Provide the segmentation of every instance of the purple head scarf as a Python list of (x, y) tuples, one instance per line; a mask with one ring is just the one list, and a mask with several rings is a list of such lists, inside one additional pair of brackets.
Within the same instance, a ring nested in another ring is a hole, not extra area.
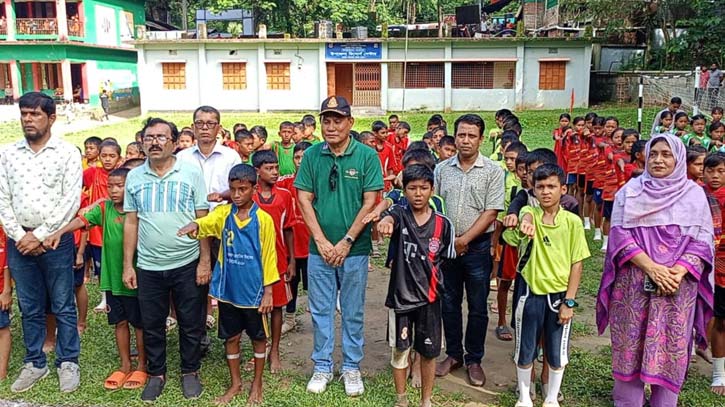
[(630, 180), (617, 194), (612, 214), (611, 227), (619, 226), (625, 228), (677, 225), (681, 227), (684, 234), (699, 240), (712, 241), (713, 228), (708, 201), (702, 188), (687, 178), (686, 147), (677, 137), (669, 134), (661, 134), (656, 136), (647, 143), (644, 157), (649, 157), (653, 142), (657, 140), (664, 139), (670, 147), (676, 160), (674, 172), (663, 178), (654, 178), (649, 171), (649, 164), (647, 163), (643, 175)]

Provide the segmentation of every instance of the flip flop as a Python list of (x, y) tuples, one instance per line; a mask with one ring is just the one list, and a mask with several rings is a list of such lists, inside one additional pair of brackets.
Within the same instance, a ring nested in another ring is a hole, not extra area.
[(511, 331), (508, 326), (500, 326), (496, 327), (495, 332), (497, 338), (502, 341), (512, 341), (513, 339), (513, 335)]
[(207, 330), (209, 330), (213, 328), (216, 322), (216, 320), (214, 316), (209, 314), (206, 318), (206, 326)]
[(132, 372), (126, 379), (125, 383), (123, 384), (123, 388), (132, 390), (140, 388), (145, 386), (148, 376), (146, 372), (138, 371), (138, 370)]
[(118, 390), (123, 386), (130, 375), (125, 373), (121, 371), (115, 371), (104, 381), (104, 388), (108, 390)]

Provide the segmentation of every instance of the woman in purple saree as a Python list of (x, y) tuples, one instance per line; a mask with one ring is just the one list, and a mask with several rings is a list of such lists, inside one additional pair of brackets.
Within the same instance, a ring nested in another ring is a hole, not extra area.
[(614, 387), (613, 400), (616, 407), (642, 407), (645, 401), (644, 384), (649, 383), (652, 389), (651, 405), (658, 407), (677, 406), (678, 396), (685, 379), (690, 359), (694, 328), (696, 345), (706, 347), (706, 324), (712, 313), (713, 290), (708, 278), (713, 264), (713, 228), (709, 205), (702, 188), (687, 179), (685, 145), (673, 135), (658, 135), (646, 145), (646, 173), (629, 181), (616, 195), (612, 217), (609, 241), (597, 303), (597, 323), (600, 336), (609, 324), (612, 346)]

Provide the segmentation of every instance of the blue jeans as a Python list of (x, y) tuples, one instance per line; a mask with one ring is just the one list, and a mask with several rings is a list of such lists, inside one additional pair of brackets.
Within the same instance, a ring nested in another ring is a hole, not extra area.
[(57, 323), (56, 359), (54, 364), (58, 367), (63, 362), (77, 363), (80, 351), (80, 340), (77, 327), (77, 315), (75, 299), (73, 263), (75, 248), (72, 234), (64, 234), (56, 250), (47, 250), (44, 254), (37, 256), (23, 255), (15, 248), (15, 241), (8, 239), (7, 249), (8, 263), (12, 277), (15, 281), (18, 301), (22, 316), (23, 339), (26, 349), (25, 363), (32, 363), (37, 369), (47, 366), (46, 356), (42, 349), (46, 334), (46, 310), (48, 304), (51, 313), (55, 315)]
[[(480, 364), (484, 355), (484, 347), (488, 324), (487, 303), (490, 287), (490, 281), (492, 265), (492, 258), (490, 252), (490, 239), (483, 238), (470, 244), (467, 253), (452, 261), (446, 262), (443, 267), (444, 279), (444, 289), (442, 305), (442, 313), (447, 355), (467, 365), (474, 364)], [(462, 344), (463, 338), (463, 329), (462, 304), (464, 287), (466, 292), (468, 308), (468, 317), (465, 335), (465, 358)]]
[(342, 371), (359, 370), (359, 364), (364, 355), (363, 349), (364, 343), (364, 314), (365, 292), (367, 287), (368, 267), (369, 260), (367, 256), (354, 256), (346, 258), (342, 267), (332, 267), (325, 263), (321, 256), (310, 254), (308, 261), (308, 273), (309, 287), (308, 298), (314, 331), (314, 344), (311, 358), (315, 365), (314, 372), (333, 373), (333, 354), (335, 343), (335, 320), (338, 280), (340, 285), (341, 310), (342, 322), (342, 346), (343, 360)]

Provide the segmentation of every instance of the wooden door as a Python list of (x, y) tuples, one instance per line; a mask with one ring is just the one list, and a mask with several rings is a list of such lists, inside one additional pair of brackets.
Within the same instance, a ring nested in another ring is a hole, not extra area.
[(343, 64), (335, 64), (335, 95), (344, 97), (351, 105), (355, 104), (353, 97), (353, 65), (349, 63), (345, 63)]
[(354, 97), (357, 106), (374, 107), (380, 107), (381, 80), (381, 68), (379, 63), (358, 63), (354, 65)]

